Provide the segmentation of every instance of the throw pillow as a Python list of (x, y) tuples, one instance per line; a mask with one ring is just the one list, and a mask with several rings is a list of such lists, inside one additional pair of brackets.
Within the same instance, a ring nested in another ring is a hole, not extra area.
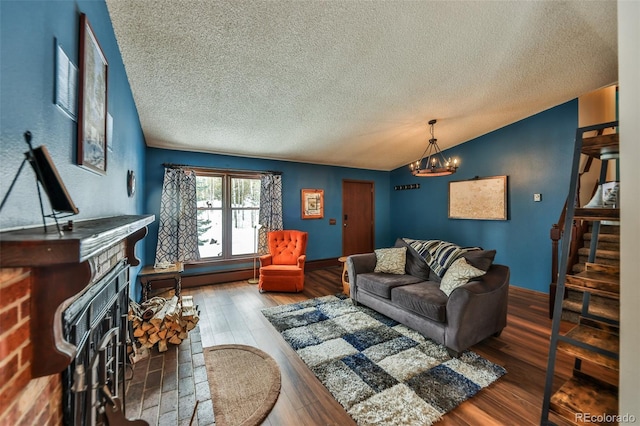
[(463, 254), (462, 256), (466, 259), (468, 263), (475, 267), (484, 271), (488, 271), (488, 270), (492, 264), (496, 254), (496, 250), (474, 250)]
[(380, 272), (400, 275), (405, 273), (406, 255), (406, 247), (402, 247), (398, 248), (388, 248), (375, 250), (376, 258), (376, 265), (373, 272)]
[(403, 238), (397, 238), (394, 247), (406, 247), (406, 265), (405, 269), (406, 273), (422, 279), (426, 281), (430, 281), (430, 272), (432, 272), (422, 256), (412, 247), (405, 242)]
[(453, 290), (467, 283), (470, 279), (483, 276), (486, 272), (479, 269), (469, 264), (465, 258), (461, 257), (450, 266), (444, 276), (440, 284), (440, 289), (449, 297)]
[(420, 254), (433, 272), (433, 276), (438, 277), (437, 282), (444, 276), (448, 268), (461, 256), (471, 251), (481, 250), (481, 247), (461, 247), (453, 243), (440, 240), (413, 240), (407, 238), (403, 239)]

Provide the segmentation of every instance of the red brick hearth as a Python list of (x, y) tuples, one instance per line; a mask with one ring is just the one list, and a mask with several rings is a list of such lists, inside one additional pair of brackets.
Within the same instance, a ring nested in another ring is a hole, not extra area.
[(62, 388), (60, 374), (55, 374), (31, 380), (32, 353), (31, 348), (30, 317), (31, 278), (28, 268), (5, 268), (0, 270), (0, 424), (13, 425), (58, 425), (62, 423)]

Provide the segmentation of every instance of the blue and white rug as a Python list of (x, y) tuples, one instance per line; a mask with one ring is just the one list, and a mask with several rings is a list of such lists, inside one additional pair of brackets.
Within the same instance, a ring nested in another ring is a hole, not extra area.
[(407, 327), (364, 306), (354, 306), (350, 298), (341, 295), (317, 298), (293, 304), (262, 309), (262, 313), (282, 335), (335, 398), (359, 425), (431, 425), (448, 412), (506, 373), (505, 369), (468, 350), (457, 359), (448, 356), (446, 349)]

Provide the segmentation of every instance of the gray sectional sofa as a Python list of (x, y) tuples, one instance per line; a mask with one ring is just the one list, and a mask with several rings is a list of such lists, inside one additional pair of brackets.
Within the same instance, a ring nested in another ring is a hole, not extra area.
[[(397, 239), (396, 246), (407, 246), (405, 274), (395, 274), (374, 272), (377, 260), (375, 253), (352, 255), (347, 258), (347, 264), (350, 287), (350, 296), (354, 302), (363, 304), (415, 330), (436, 342), (445, 346), (451, 356), (455, 357), (471, 346), (491, 336), (499, 336), (506, 324), (510, 272), (507, 266), (492, 263), (495, 252), (477, 251), (467, 253), (463, 255), (468, 263), (486, 270), (485, 274), (453, 290), (448, 297), (440, 288), (440, 277), (429, 268), (422, 257), (401, 239)], [(486, 261), (488, 252), (490, 260)]]

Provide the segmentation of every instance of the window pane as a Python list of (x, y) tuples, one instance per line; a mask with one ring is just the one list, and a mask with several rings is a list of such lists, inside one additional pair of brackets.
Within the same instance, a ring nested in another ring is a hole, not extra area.
[(222, 257), (222, 210), (199, 210), (197, 214), (198, 238), (199, 251), (201, 258), (218, 257)]
[(223, 178), (220, 176), (196, 176), (197, 196), (197, 206), (200, 208), (222, 208), (222, 198), (223, 194), (222, 187)]
[(260, 203), (260, 179), (236, 178), (231, 178), (231, 205), (233, 208), (246, 207), (259, 207)]
[(251, 210), (241, 209), (234, 209), (232, 212), (232, 255), (251, 254), (256, 252), (255, 242), (256, 232), (255, 226), (258, 222), (259, 211), (256, 209)]

